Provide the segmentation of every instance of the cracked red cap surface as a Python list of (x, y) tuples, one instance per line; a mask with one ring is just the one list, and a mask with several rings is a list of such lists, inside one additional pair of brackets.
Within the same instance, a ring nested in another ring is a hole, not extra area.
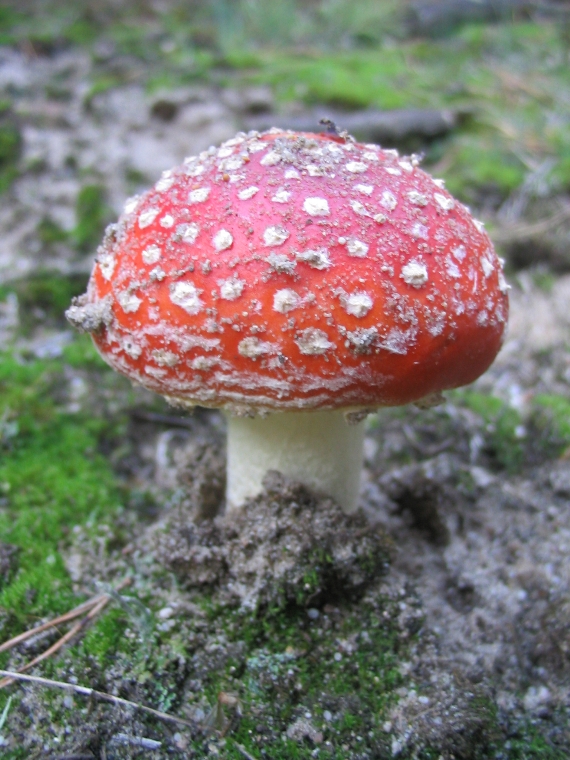
[(396, 152), (330, 135), (275, 131), (241, 134), (165, 173), (151, 190), (128, 201), (118, 223), (109, 227), (99, 251), (87, 291), (67, 312), (76, 327), (91, 332), (101, 356), (118, 371), (179, 404), (221, 407), (236, 412), (370, 407), (404, 404), (473, 381), (490, 366), (500, 347), (508, 313), (507, 289), (500, 262), (480, 222), (410, 158), (400, 158)]

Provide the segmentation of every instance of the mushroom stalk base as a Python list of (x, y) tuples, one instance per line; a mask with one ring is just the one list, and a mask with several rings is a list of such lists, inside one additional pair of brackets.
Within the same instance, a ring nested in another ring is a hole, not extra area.
[(351, 513), (357, 508), (363, 455), (364, 421), (354, 425), (347, 424), (341, 411), (299, 412), (276, 413), (265, 418), (228, 417), (227, 513), (240, 508), (246, 499), (261, 493), (263, 480), (268, 470), (276, 470), (288, 477), (333, 497), (346, 513)]

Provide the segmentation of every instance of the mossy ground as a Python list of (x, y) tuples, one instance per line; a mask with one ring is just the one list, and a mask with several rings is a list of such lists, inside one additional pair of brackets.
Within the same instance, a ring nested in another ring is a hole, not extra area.
[[(35, 757), (42, 742), (73, 749), (80, 745), (95, 753), (124, 726), (162, 742), (173, 756), (200, 757), (210, 752), (229, 759), (241, 757), (236, 742), (256, 757), (293, 758), (328, 757), (392, 757), (391, 737), (385, 726), (390, 710), (402, 695), (423, 685), (412, 683), (403, 665), (421, 641), (421, 613), (403, 623), (400, 609), (414, 603), (409, 591), (373, 587), (360, 602), (344, 598), (308, 614), (305, 595), (289, 604), (246, 612), (207, 591), (184, 591), (166, 568), (156, 562), (138, 592), (123, 591), (120, 600), (59, 657), (42, 664), (41, 674), (67, 682), (70, 678), (160, 709), (196, 719), (200, 730), (176, 731), (143, 716), (133, 716), (102, 706), (91, 712), (80, 696), (66, 704), (61, 694), (38, 689), (26, 692), (23, 714), (19, 712), (20, 689), (16, 686), (4, 733), (36, 738), (25, 750), (6, 749), (5, 758)], [(100, 547), (99, 562), (119, 557), (149, 521), (148, 505), (153, 499), (120, 475), (122, 457), (126, 457), (128, 414), (142, 400), (100, 361), (86, 337), (75, 337), (57, 358), (38, 359), (21, 347), (1, 354), (0, 371), (2, 410), (0, 477), (1, 498), (0, 527), (3, 542), (19, 547), (16, 559), (0, 585), (1, 635), (3, 640), (46, 618), (65, 612), (81, 600), (64, 562), (79, 530), (89, 545)], [(474, 391), (457, 391), (445, 406), (423, 413), (409, 409), (386, 412), (383, 425), (411, 426), (420, 445), (432, 446), (454, 434), (457, 452), (476, 431), (482, 436), (487, 465), (496, 472), (520, 472), (524, 467), (556, 457), (570, 445), (570, 407), (567, 397), (538, 395), (524, 415), (499, 399)], [(485, 739), (468, 757), (562, 758), (536, 726), (517, 726), (505, 743), (495, 709), (485, 708), (477, 720), (483, 721)], [(46, 323), (61, 324), (60, 303), (79, 283), (47, 275), (7, 287), (2, 297), (16, 291), (24, 304), (31, 293), (41, 303)], [(47, 646), (40, 641), (31, 651), (1, 656), (1, 665), (17, 665)], [(321, 566), (330, 559), (316, 553), (313, 571), (308, 566), (305, 587), (322, 581)], [(159, 615), (173, 593), (190, 605), (170, 618)], [(394, 453), (393, 464), (418, 460), (417, 447)], [(221, 691), (240, 700), (228, 708), (217, 702)], [(79, 376), (86, 385), (79, 404), (72, 390)], [(114, 757), (129, 757), (133, 749), (114, 747)], [(290, 731), (292, 724), (307, 732), (305, 741)], [(458, 414), (465, 412), (470, 420), (464, 428), (457, 424)], [(427, 745), (414, 757), (435, 757)], [(541, 433), (522, 436), (524, 425)], [(0, 710), (6, 705), (8, 693), (0, 694)], [(164, 508), (154, 503), (151, 520)], [(99, 578), (111, 580), (102, 564)], [(24, 322), (26, 336), (35, 328)]]
[[(0, 365), (0, 384), (3, 402), (0, 474), (3, 501), (0, 528), (3, 540), (21, 548), (18, 571), (12, 581), (4, 584), (0, 592), (0, 605), (11, 617), (4, 620), (4, 637), (35, 615), (39, 617), (67, 609), (73, 597), (68, 576), (57, 549), (79, 514), (100, 521), (121, 503), (120, 488), (107, 460), (99, 453), (100, 439), (117, 425), (82, 414), (69, 414), (57, 396), (66, 380), (61, 361), (24, 360), (20, 357), (3, 355)], [(74, 363), (78, 359), (75, 345), (69, 357)]]
[[(192, 640), (204, 635), (227, 642), (219, 663), (203, 669), (196, 697), (201, 704), (215, 706), (219, 691), (237, 691), (243, 704), (243, 715), (225, 744), (225, 757), (239, 757), (235, 742), (256, 747), (260, 716), (272, 726), (272, 757), (311, 757), (311, 747), (302, 748), (280, 735), (302, 703), (304, 711), (311, 710), (320, 722), (325, 706), (348, 699), (356, 691), (352, 708), (341, 710), (329, 730), (352, 744), (354, 735), (379, 732), (377, 717), (389, 704), (394, 686), (402, 681), (397, 667), (399, 640), (390, 614), (382, 618), (382, 599), (357, 611), (333, 609), (330, 623), (324, 612), (325, 626), (311, 626), (304, 605), (260, 616), (214, 605), (209, 596), (197, 600), (203, 609), (197, 621), (187, 620), (161, 631), (155, 609), (148, 613), (139, 600), (124, 596), (122, 604), (100, 618), (60, 661), (44, 663), (43, 675), (67, 680), (73, 672), (81, 683), (102, 683), (105, 671), (115, 668), (118, 682), (135, 681), (138, 700), (162, 710), (184, 711), (184, 696), (190, 705), (194, 696), (180, 691), (191, 671)], [(18, 546), (17, 562), (2, 584), (0, 595), (2, 640), (45, 618), (65, 612), (78, 602), (62, 557), (74, 531), (83, 525), (92, 535), (104, 535), (103, 527), (110, 526), (106, 550), (112, 553), (121, 532), (112, 523), (131, 508), (129, 490), (120, 482), (101, 450), (120, 447), (121, 423), (102, 410), (72, 411), (61, 387), (69, 381), (68, 372), (86, 371), (95, 385), (112, 387), (116, 379), (97, 358), (89, 342), (79, 337), (55, 360), (39, 360), (16, 352), (1, 355), (0, 378), (3, 405), (0, 477), (3, 498), (0, 528), (3, 541)], [(46, 735), (61, 734), (64, 726), (72, 724), (71, 711), (56, 694), (36, 695), (48, 713), (51, 726)], [(367, 633), (363, 647), (348, 661), (336, 656), (338, 640), (361, 634), (364, 625)], [(24, 751), (9, 751), (4, 757), (31, 757), (39, 747), (30, 746)], [(204, 751), (204, 736), (190, 739), (186, 750)], [(141, 601), (152, 609), (157, 606), (151, 590)], [(213, 735), (224, 722), (221, 712), (212, 728)], [(161, 727), (150, 722), (147, 729), (161, 736)], [(322, 705), (321, 692), (325, 683), (328, 702)], [(54, 301), (62, 283), (55, 283)], [(5, 667), (10, 657), (6, 653), (1, 661)], [(331, 751), (327, 757), (345, 756)], [(0, 709), (8, 697), (1, 695)], [(316, 645), (321, 654), (314, 658)]]

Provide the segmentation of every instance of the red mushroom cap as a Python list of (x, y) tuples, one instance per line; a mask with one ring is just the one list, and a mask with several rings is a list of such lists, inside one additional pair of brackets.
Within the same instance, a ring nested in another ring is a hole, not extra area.
[(69, 310), (70, 321), (91, 333), (103, 358), (121, 373), (176, 402), (246, 411), (331, 409), (405, 404), (473, 381), (489, 367), (500, 347), (508, 312), (507, 287), (489, 237), (467, 209), (410, 159), (400, 159), (396, 152), (326, 134), (299, 134), (275, 129), (263, 134), (242, 134), (164, 174), (151, 191), (128, 201), (117, 225), (111, 225), (99, 250), (86, 296)]

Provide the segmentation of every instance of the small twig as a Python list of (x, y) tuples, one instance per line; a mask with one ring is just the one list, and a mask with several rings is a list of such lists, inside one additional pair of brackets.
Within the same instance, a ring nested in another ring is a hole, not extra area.
[(441, 442), (430, 445), (424, 445), (418, 440), (414, 431), (410, 425), (402, 425), (402, 431), (407, 441), (415, 450), (418, 453), (423, 457), (429, 458), (434, 457), (446, 450), (451, 446), (453, 439), (451, 436), (445, 439)]
[(192, 722), (167, 713), (162, 712), (150, 707), (86, 687), (36, 676), (32, 676), (6, 670), (0, 670), (0, 675), (4, 676), (15, 681), (21, 681), (33, 683), (40, 685), (66, 690), (92, 698), (118, 705), (129, 707), (148, 713), (166, 722), (170, 722), (175, 723), (196, 729), (196, 724)]
[(196, 424), (195, 421), (190, 418), (158, 413), (144, 411), (142, 410), (136, 410), (130, 415), (133, 417), (140, 420), (157, 424), (162, 424), (175, 427), (188, 428), (194, 428)]
[[(61, 637), (50, 647), (42, 653), (20, 668), (17, 672), (24, 672), (35, 666), (35, 665), (59, 651), (64, 645), (76, 635), (92, 620), (100, 613), (112, 598), (110, 594), (104, 594), (97, 598), (99, 599), (84, 618), (73, 625), (68, 632)], [(0, 681), (0, 690), (14, 682), (8, 678), (5, 678)], [(118, 591), (131, 583), (130, 579), (124, 579), (117, 588)], [(37, 632), (37, 628), (32, 630)]]
[(111, 741), (117, 743), (128, 744), (146, 749), (158, 749), (162, 747), (162, 742), (144, 737), (131, 736), (124, 733), (119, 733), (112, 737)]
[(248, 760), (256, 760), (256, 758), (247, 751), (244, 746), (236, 742), (234, 742), (234, 745), (243, 756), (244, 757)]
[(492, 233), (492, 238), (494, 242), (506, 244), (527, 240), (550, 231), (561, 225), (565, 221), (570, 218), (570, 207), (566, 207), (547, 218), (531, 223), (518, 225), (498, 230)]

